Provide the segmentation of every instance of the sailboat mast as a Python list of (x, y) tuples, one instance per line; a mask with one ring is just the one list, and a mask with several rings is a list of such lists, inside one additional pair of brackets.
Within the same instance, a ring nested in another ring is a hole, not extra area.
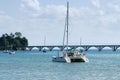
[(80, 37), (80, 45), (81, 47), (82, 40)]
[(46, 43), (46, 35), (44, 38), (44, 47)]
[(66, 24), (67, 30), (66, 28), (67, 36), (67, 40), (66, 44), (67, 46), (67, 51), (68, 49), (68, 32), (69, 20), (69, 2), (67, 2), (67, 17), (66, 15), (67, 19)]

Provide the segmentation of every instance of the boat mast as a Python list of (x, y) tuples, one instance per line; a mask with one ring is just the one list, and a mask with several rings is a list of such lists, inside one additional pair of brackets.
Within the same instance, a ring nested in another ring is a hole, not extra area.
[(82, 40), (80, 37), (80, 45), (81, 47)]
[(69, 19), (69, 2), (67, 2), (67, 17), (66, 15), (67, 19), (66, 24), (67, 30), (66, 28), (67, 36), (67, 42), (66, 40), (67, 49), (68, 51), (68, 31)]
[(46, 39), (46, 35), (44, 38), (44, 46), (43, 51), (45, 51)]
[(44, 47), (46, 43), (46, 35), (44, 38)]
[[(68, 21), (69, 17), (69, 14), (68, 16), (69, 12), (69, 2), (67, 2), (67, 9), (65, 21), (65, 25), (63, 38), (63, 50), (65, 46), (66, 46), (67, 47), (67, 51), (68, 51), (68, 29), (69, 19)], [(65, 41), (66, 39), (66, 45), (65, 45)], [(65, 37), (66, 37), (67, 38), (65, 38)]]
[(80, 49), (81, 51), (81, 46), (82, 40), (80, 37)]

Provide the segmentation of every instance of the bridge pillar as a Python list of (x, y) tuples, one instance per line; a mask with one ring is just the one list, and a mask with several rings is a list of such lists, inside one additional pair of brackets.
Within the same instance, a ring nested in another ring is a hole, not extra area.
[(62, 47), (59, 47), (59, 48), (62, 52), (64, 49), (63, 45)]
[(91, 46), (85, 46), (83, 47), (85, 51), (88, 51)]
[(42, 51), (42, 47), (39, 47), (39, 51)]
[(95, 46), (98, 50), (99, 51), (100, 51), (106, 46)]
[(48, 47), (50, 51), (52, 51), (54, 47)]
[(29, 48), (29, 51), (33, 50), (31, 49), (33, 48)]
[(116, 51), (118, 47), (119, 46), (110, 46), (110, 49), (111, 47), (113, 51)]

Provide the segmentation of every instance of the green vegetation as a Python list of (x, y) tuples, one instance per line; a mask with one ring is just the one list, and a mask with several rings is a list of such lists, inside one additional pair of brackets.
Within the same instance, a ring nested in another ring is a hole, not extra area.
[(25, 50), (26, 48), (27, 45), (28, 47), (28, 40), (24, 37), (21, 36), (23, 35), (19, 32), (14, 33), (16, 34), (11, 33), (8, 35), (7, 33), (3, 34), (0, 38), (0, 50), (11, 50), (9, 49), (16, 50)]

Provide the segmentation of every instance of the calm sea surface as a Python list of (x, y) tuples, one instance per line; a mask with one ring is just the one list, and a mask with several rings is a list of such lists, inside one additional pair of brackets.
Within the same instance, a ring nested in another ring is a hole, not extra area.
[(64, 63), (52, 62), (52, 56), (56, 54), (57, 56), (58, 51), (54, 51), (45, 53), (38, 51), (17, 51), (15, 55), (10, 55), (1, 51), (0, 52), (0, 80), (120, 80), (120, 50), (114, 52), (111, 50), (104, 50), (100, 52), (96, 50), (88, 50), (90, 51), (86, 52), (90, 62), (88, 63), (70, 63), (72, 64)]

